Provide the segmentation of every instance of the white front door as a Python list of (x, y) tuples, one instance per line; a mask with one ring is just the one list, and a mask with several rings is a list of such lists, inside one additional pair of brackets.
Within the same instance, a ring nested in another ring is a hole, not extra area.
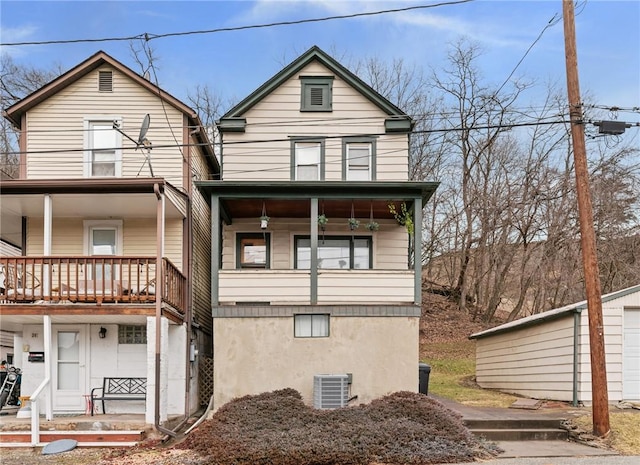
[(86, 331), (84, 326), (64, 326), (53, 326), (52, 330), (53, 336), (53, 352), (54, 364), (52, 376), (54, 395), (53, 409), (56, 413), (67, 412), (85, 412), (86, 402), (84, 395), (88, 394), (87, 390), (86, 349)]
[(624, 331), (623, 344), (623, 399), (630, 401), (640, 401), (640, 308), (624, 308), (623, 331)]

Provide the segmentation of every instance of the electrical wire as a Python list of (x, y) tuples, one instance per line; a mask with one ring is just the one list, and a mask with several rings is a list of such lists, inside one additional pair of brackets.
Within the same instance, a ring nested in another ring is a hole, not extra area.
[(289, 21), (284, 21), (260, 24), (202, 30), (156, 34), (144, 33), (133, 36), (123, 37), (117, 37), (94, 39), (79, 39), (59, 40), (0, 43), (0, 46), (54, 45), (58, 44), (89, 43), (117, 41), (143, 40), (147, 42), (156, 39), (171, 37), (208, 34), (274, 27), (296, 25), (362, 17), (396, 13), (456, 5), (471, 2), (475, 0), (455, 0), (453, 1), (443, 2), (427, 5), (418, 5), (407, 7), (341, 15), (330, 16)]

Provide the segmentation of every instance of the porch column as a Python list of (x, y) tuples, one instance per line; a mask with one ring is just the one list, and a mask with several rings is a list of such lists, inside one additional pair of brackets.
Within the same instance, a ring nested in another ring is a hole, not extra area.
[(221, 233), (220, 216), (220, 205), (219, 196), (212, 193), (211, 196), (211, 303), (212, 309), (219, 305), (219, 284), (220, 256), (220, 237)]
[(162, 298), (165, 292), (165, 280), (163, 262), (164, 251), (165, 219), (165, 195), (161, 190), (159, 184), (154, 184), (154, 191), (157, 197), (156, 216), (156, 300), (155, 304), (154, 349), (154, 375), (153, 379), (154, 387), (153, 393), (154, 411), (154, 423), (157, 427), (162, 420), (160, 406), (162, 394), (160, 389), (162, 385), (161, 380), (162, 368), (161, 370), (162, 354)]
[[(52, 256), (52, 220), (53, 212), (52, 214), (53, 207), (52, 202), (52, 198), (50, 194), (44, 194), (44, 215), (43, 222), (44, 220), (43, 229), (43, 256)], [(52, 272), (49, 264), (45, 264), (43, 267), (43, 292), (44, 296), (50, 296), (51, 278), (50, 273)]]
[(414, 199), (414, 303), (420, 306), (422, 302), (421, 298), (422, 288), (422, 255), (421, 251), (422, 247), (422, 198), (418, 197)]
[(51, 315), (44, 315), (43, 320), (44, 334), (45, 378), (48, 382), (46, 389), (45, 417), (50, 422), (53, 418), (53, 386), (51, 374), (52, 374), (52, 366), (54, 362), (52, 355), (53, 352), (52, 347), (52, 332)]
[(152, 317), (147, 317), (147, 332), (148, 340), (152, 340), (160, 341), (160, 356), (159, 358), (154, 346), (150, 344), (147, 345), (147, 392), (155, 395), (147, 395), (145, 413), (145, 422), (151, 424), (160, 424), (166, 422), (168, 417), (169, 385), (169, 323), (167, 318), (161, 317), (159, 323)]
[(318, 215), (318, 199), (312, 197), (310, 207), (310, 244), (311, 248), (310, 267), (310, 302), (313, 306), (318, 303), (318, 223), (317, 219)]

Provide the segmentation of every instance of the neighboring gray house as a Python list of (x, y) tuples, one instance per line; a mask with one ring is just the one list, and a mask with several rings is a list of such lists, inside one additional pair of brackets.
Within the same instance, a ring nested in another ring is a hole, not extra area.
[[(534, 398), (590, 403), (592, 398), (589, 339), (588, 307), (586, 301), (577, 303), (531, 316), (471, 335), (470, 339), (476, 339), (476, 376), (478, 384), (484, 388), (490, 388)], [(613, 402), (622, 401), (640, 401), (640, 285), (602, 296), (608, 390), (609, 400)]]

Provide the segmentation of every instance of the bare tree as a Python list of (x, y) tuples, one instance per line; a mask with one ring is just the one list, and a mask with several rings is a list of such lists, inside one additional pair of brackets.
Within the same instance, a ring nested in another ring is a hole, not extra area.
[[(55, 64), (49, 69), (43, 69), (17, 64), (11, 56), (3, 53), (0, 57), (1, 64), (0, 69), (0, 105), (3, 110), (14, 104), (36, 90), (62, 73), (61, 67)], [(1, 117), (0, 132), (1, 155), (0, 164), (0, 179), (10, 179), (17, 178), (19, 174), (20, 155), (18, 145), (19, 134), (7, 119)]]

